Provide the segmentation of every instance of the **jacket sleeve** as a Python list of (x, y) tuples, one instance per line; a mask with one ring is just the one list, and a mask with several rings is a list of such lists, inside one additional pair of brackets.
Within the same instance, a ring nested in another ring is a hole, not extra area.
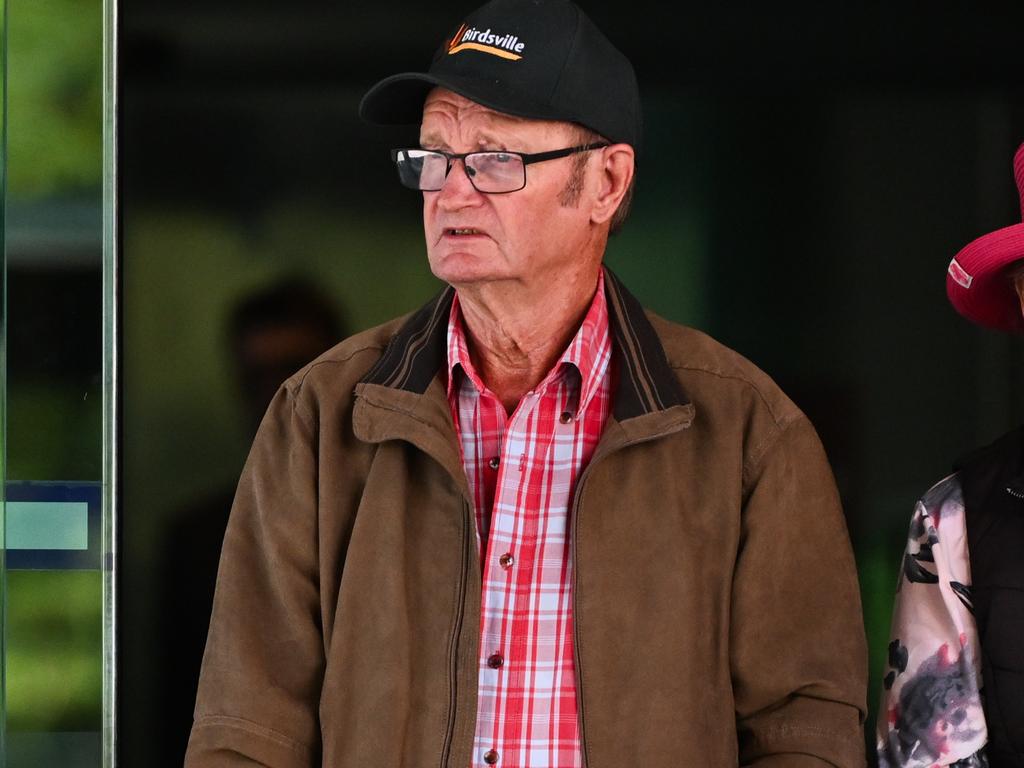
[(798, 413), (746, 461), (741, 536), (734, 577), (731, 629), (731, 661), (741, 765), (778, 768), (846, 767), (865, 765), (864, 719), (866, 708), (867, 655), (856, 569), (832, 474), (815, 431), (806, 418)]
[(304, 413), (286, 388), (279, 391), (262, 422), (239, 483), (223, 545), (209, 633), (200, 678), (193, 728), (185, 761), (186, 768), (232, 768), (244, 766), (268, 766), (272, 768), (306, 768), (320, 764), (318, 708), (324, 663), (317, 559), (317, 487), (316, 434), (311, 417)]

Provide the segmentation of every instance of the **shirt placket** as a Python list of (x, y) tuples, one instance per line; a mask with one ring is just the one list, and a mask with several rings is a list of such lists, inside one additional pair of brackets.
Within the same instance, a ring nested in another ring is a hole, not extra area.
[(524, 521), (518, 511), (517, 497), (523, 492), (524, 468), (522, 463), (527, 449), (525, 424), (536, 405), (536, 399), (531, 393), (507, 421), (497, 460), (494, 494), (483, 564), (484, 587), (479, 668), (480, 689), (490, 694), (481, 703), (477, 740), (480, 750), (489, 747), (476, 757), (480, 765), (515, 764), (506, 746), (505, 722), (511, 714), (521, 722), (521, 718), (509, 712), (510, 698), (510, 662), (516, 661), (507, 644), (515, 607), (515, 594), (522, 587), (525, 537)]
[[(558, 765), (558, 751), (549, 741), (551, 733), (531, 733), (537, 706), (552, 707), (551, 716), (556, 718), (563, 707), (559, 702), (533, 700), (538, 688), (550, 692), (554, 676), (561, 674), (556, 662), (565, 655), (551, 648), (567, 630), (565, 585), (559, 577), (569, 566), (565, 560), (566, 499), (553, 497), (555, 483), (562, 482), (551, 462), (556, 453), (556, 430), (572, 430), (564, 408), (578, 396), (578, 388), (566, 388), (560, 375), (539, 392), (529, 393), (506, 425), (502, 448), (499, 456), (491, 524), (483, 570), (485, 590), (481, 632), (480, 688), (490, 694), (482, 701), (477, 737), (479, 765)], [(539, 744), (549, 757), (538, 758), (536, 746), (530, 754), (529, 746)], [(550, 613), (555, 612), (561, 619), (545, 629), (539, 622), (551, 623)], [(540, 563), (546, 563), (551, 572), (537, 572)]]

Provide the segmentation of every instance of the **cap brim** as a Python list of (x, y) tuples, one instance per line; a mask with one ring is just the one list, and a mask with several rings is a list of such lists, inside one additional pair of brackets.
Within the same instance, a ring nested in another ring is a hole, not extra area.
[[(435, 87), (443, 87), (491, 109), (520, 117), (538, 119), (575, 119), (558, 116), (551, 107), (510, 90), (504, 91), (500, 100), (485, 95), (479, 80), (452, 75), (438, 76), (427, 73), (408, 72), (391, 76), (376, 83), (364, 96), (360, 103), (358, 113), (363, 120), (376, 125), (412, 125), (421, 123), (423, 105), (430, 90)], [(491, 91), (494, 83), (488, 83)]]
[(946, 277), (947, 296), (957, 311), (966, 318), (983, 327), (1015, 333), (1024, 333), (1024, 316), (1017, 293), (1007, 281), (1004, 273), (1011, 264), (1024, 259), (1024, 223), (1001, 229), (983, 236), (964, 247), (953, 260), (958, 269), (951, 264)]

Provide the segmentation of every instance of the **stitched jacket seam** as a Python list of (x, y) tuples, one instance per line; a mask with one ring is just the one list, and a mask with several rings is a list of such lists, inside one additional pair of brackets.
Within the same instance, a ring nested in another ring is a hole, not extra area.
[(312, 372), (316, 368), (326, 365), (347, 363), (361, 353), (373, 350), (381, 352), (385, 349), (385, 345), (379, 344), (368, 344), (352, 351), (343, 357), (334, 358), (325, 360), (313, 361), (302, 374), (301, 378), (295, 383), (295, 392), (297, 396), (304, 385), (307, 378)]
[(305, 755), (310, 754), (310, 748), (303, 743), (295, 740), (280, 732), (256, 722), (236, 716), (226, 715), (205, 715), (196, 719), (195, 729), (223, 727), (262, 737), (286, 747), (291, 750)]
[(369, 351), (382, 351), (385, 346), (378, 344), (370, 344), (354, 350), (345, 356), (335, 359), (316, 361), (310, 364), (295, 383), (293, 387), (288, 387), (287, 383), (284, 385), (291, 401), (293, 413), (302, 411), (301, 417), (306, 428), (312, 431), (314, 421), (313, 414), (299, 402), (301, 393), (307, 378), (315, 368), (326, 365), (337, 364), (341, 365), (349, 362), (359, 354)]
[(314, 440), (318, 440), (318, 437), (314, 435), (313, 428), (313, 416), (306, 407), (300, 405), (297, 393), (293, 393), (289, 392), (289, 396), (291, 400), (293, 414), (297, 415), (299, 419), (303, 422), (304, 427), (309, 431)]
[(777, 427), (776, 431), (759, 442), (752, 448), (749, 458), (744, 461), (742, 473), (744, 493), (746, 493), (749, 480), (760, 466), (765, 457), (776, 447), (793, 424), (802, 419), (806, 420), (805, 416), (798, 412)]
[(669, 364), (673, 371), (678, 371), (682, 370), (710, 375), (722, 379), (741, 382), (754, 391), (771, 416), (777, 427), (782, 428), (793, 420), (795, 415), (787, 417), (780, 416), (773, 405), (767, 399), (759, 386), (749, 379), (741, 375), (727, 373), (703, 367)]
[(834, 730), (804, 725), (787, 724), (772, 725), (763, 733), (763, 738), (770, 738), (774, 736), (806, 735), (826, 737), (835, 737)]
[(435, 427), (432, 423), (418, 414), (414, 411), (398, 405), (386, 404), (376, 402), (361, 395), (356, 397), (361, 397), (371, 405), (380, 408), (403, 414), (424, 425), (430, 427)]

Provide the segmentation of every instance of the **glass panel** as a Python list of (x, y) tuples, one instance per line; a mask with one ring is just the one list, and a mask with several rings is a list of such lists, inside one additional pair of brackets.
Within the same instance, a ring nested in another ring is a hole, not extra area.
[(58, 765), (73, 768), (112, 765), (112, 651), (112, 497), (111, 452), (105, 445), (111, 413), (114, 308), (106, 297), (113, 296), (113, 134), (111, 88), (113, 74), (105, 61), (104, 29), (112, 30), (113, 4), (97, 0), (5, 0), (3, 5), (4, 117), (3, 277), (4, 281), (3, 484), (4, 499), (2, 756), (6, 768)]
[(103, 16), (103, 118), (102, 141), (103, 150), (102, 231), (103, 256), (102, 343), (103, 418), (102, 433), (102, 496), (101, 565), (103, 573), (102, 609), (103, 613), (103, 698), (102, 763), (105, 768), (113, 768), (117, 761), (116, 738), (116, 717), (117, 621), (116, 587), (118, 499), (118, 442), (119, 384), (118, 380), (119, 274), (117, 159), (117, 109), (118, 75), (117, 66), (118, 0), (101, 0)]
[(7, 295), (6, 282), (6, 241), (7, 159), (8, 153), (7, 130), (7, 0), (0, 0), (0, 199), (0, 273), (1, 284), (0, 289), (0, 312), (3, 319), (0, 328), (0, 391), (0, 445), (0, 493), (3, 497), (0, 501), (0, 766), (6, 765), (7, 750), (6, 725), (7, 653), (6, 649), (7, 621), (6, 510), (6, 495), (3, 490), (6, 476), (6, 361)]

